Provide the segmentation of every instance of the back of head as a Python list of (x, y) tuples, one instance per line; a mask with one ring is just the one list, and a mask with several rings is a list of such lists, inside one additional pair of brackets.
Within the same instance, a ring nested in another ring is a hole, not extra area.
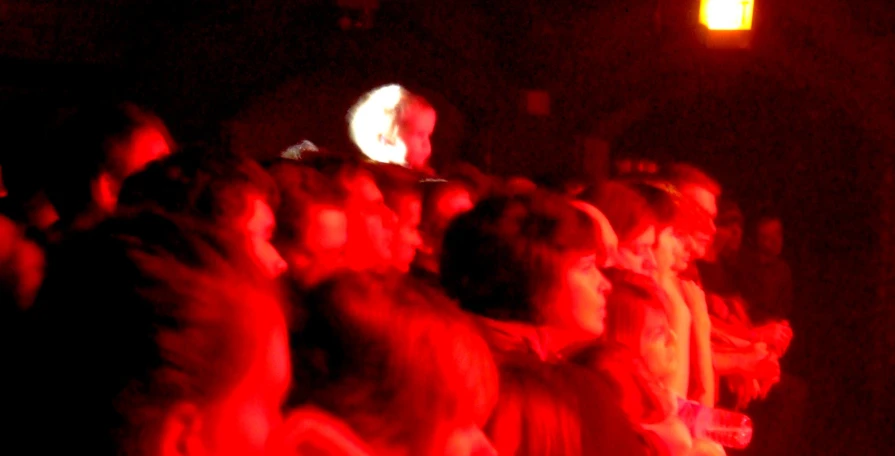
[(574, 456), (582, 454), (582, 424), (575, 384), (569, 380), (573, 373), (563, 366), (545, 364), (536, 366), (517, 364), (504, 364), (500, 371), (500, 393), (498, 402), (486, 428), (487, 433), (498, 454), (540, 455), (551, 456)]
[(148, 209), (177, 214), (187, 214), (206, 220), (218, 221), (239, 216), (246, 208), (246, 195), (260, 196), (271, 208), (276, 208), (279, 198), (275, 182), (259, 164), (252, 159), (214, 150), (201, 148), (186, 150), (149, 165), (147, 169), (125, 180), (118, 203), (124, 211)]
[(119, 182), (135, 170), (132, 155), (136, 151), (133, 145), (128, 144), (135, 132), (142, 128), (149, 127), (156, 129), (170, 142), (164, 125), (157, 117), (130, 103), (114, 105), (100, 105), (82, 109), (65, 121), (55, 133), (48, 159), (52, 165), (46, 168), (45, 190), (48, 198), (55, 207), (62, 219), (71, 219), (90, 209), (94, 203), (92, 184), (102, 173), (107, 173)]
[(248, 368), (248, 362), (257, 340), (250, 335), (255, 326), (246, 326), (257, 318), (282, 318), (277, 302), (263, 290), (266, 286), (251, 261), (228, 249), (229, 238), (213, 228), (146, 213), (132, 218), (108, 220), (93, 230), (73, 237), (58, 247), (31, 317), (32, 359), (29, 403), (36, 432), (47, 433), (45, 413), (52, 409), (53, 439), (39, 439), (40, 453), (51, 454), (63, 448), (89, 454), (139, 454), (158, 431), (171, 405), (183, 401), (202, 404), (221, 396)]
[(512, 320), (532, 323), (540, 318), (540, 310), (536, 306), (536, 301), (558, 283), (563, 262), (572, 254), (597, 254), (597, 264), (602, 264), (605, 257), (602, 246), (596, 242), (596, 227), (588, 215), (572, 206), (568, 200), (560, 196), (540, 192), (529, 195), (491, 197), (480, 202), (470, 211), (456, 218), (448, 229), (444, 239), (441, 263), (442, 283), (450, 296), (457, 299), (463, 308), (477, 314), (500, 320)]
[(296, 364), (317, 358), (317, 364), (309, 367), (310, 400), (345, 420), (364, 438), (388, 447), (405, 447), (416, 455), (439, 439), (438, 430), (446, 424), (468, 419), (468, 426), (486, 417), (496, 393), (497, 372), (489, 350), (470, 322), (433, 290), (399, 279), (349, 273), (327, 281), (311, 292), (307, 300), (307, 323), (296, 341)]
[(627, 184), (613, 181), (608, 181), (588, 189), (585, 194), (581, 195), (580, 199), (595, 206), (605, 215), (618, 236), (620, 243), (626, 243), (637, 237), (650, 226), (656, 224), (655, 215), (647, 201), (635, 190)]
[(646, 308), (652, 308), (664, 310), (655, 281), (650, 277), (635, 273), (624, 271), (613, 277), (613, 291), (607, 299), (606, 331), (605, 336), (607, 342), (624, 346), (634, 353), (640, 353), (640, 341), (645, 322)]

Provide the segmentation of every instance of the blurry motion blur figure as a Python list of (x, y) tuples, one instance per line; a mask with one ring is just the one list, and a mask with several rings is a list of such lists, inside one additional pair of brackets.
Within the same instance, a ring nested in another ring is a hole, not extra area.
[(591, 218), (560, 196), (535, 192), (530, 194), (510, 196), (493, 196), (480, 201), (472, 210), (457, 217), (450, 225), (445, 236), (441, 264), (442, 283), (449, 294), (457, 299), (464, 310), (475, 314), (500, 366), (501, 397), (486, 429), (502, 454), (565, 455), (588, 454), (649, 454), (613, 398), (607, 379), (565, 361), (568, 356), (596, 341), (603, 333), (606, 301), (611, 285), (597, 268), (604, 263), (604, 254)]
[[(27, 346), (32, 350), (29, 365), (25, 366), (29, 394), (23, 408), (24, 423), (36, 432), (24, 447), (39, 455), (71, 451), (84, 454), (171, 455), (263, 455), (272, 430), (281, 423), (281, 407), (290, 383), (287, 332), (281, 305), (266, 277), (243, 250), (235, 249), (230, 233), (183, 219), (144, 213), (131, 218), (107, 220), (90, 231), (72, 237), (60, 246), (35, 306)], [(46, 412), (56, 416), (48, 423)], [(92, 266), (83, 267), (86, 257)]]
[(4, 315), (15, 315), (31, 306), (43, 279), (45, 262), (44, 252), (36, 243), (24, 236), (22, 230), (10, 220), (0, 215), (0, 303), (3, 307)]
[(302, 288), (307, 289), (316, 285), (344, 267), (346, 247), (348, 240), (348, 220), (345, 207), (345, 196), (330, 180), (314, 169), (289, 160), (274, 165), (268, 170), (280, 189), (280, 203), (276, 213), (277, 225), (273, 243), (289, 265), (290, 275)]
[(115, 211), (121, 185), (127, 177), (139, 171), (151, 162), (170, 154), (173, 147), (173, 142), (163, 122), (154, 115), (133, 104), (126, 103), (112, 106), (97, 106), (79, 111), (65, 121), (59, 130), (55, 133), (48, 160), (52, 165), (45, 168), (45, 189), (47, 197), (58, 213), (57, 231), (64, 233), (68, 231), (88, 228)]
[[(496, 454), (480, 428), (488, 417), (497, 395), (497, 371), (488, 347), (470, 320), (454, 307), (440, 302), (445, 298), (430, 288), (421, 287), (398, 276), (385, 277), (358, 273), (345, 273), (325, 282), (308, 295), (306, 326), (292, 337), (297, 382), (304, 387), (291, 402), (302, 407), (297, 413), (315, 410), (342, 422), (363, 440), (372, 454), (407, 454), (431, 456), (490, 456)], [(296, 454), (346, 454), (326, 451), (328, 444), (316, 440), (295, 442)], [(344, 429), (339, 434), (341, 440), (351, 441), (351, 435)]]
[(243, 246), (271, 276), (279, 276), (288, 266), (271, 243), (276, 225), (274, 211), (280, 202), (275, 182), (259, 164), (248, 158), (224, 154), (215, 154), (213, 150), (190, 149), (153, 164), (144, 171), (128, 178), (121, 191), (121, 212), (129, 212), (147, 209), (176, 214), (185, 214), (218, 224), (241, 235), (239, 245)]
[(423, 243), (420, 227), (422, 219), (422, 194), (420, 189), (421, 185), (415, 173), (408, 173), (405, 168), (386, 165), (380, 165), (375, 168), (377, 180), (377, 184), (381, 189), (386, 205), (395, 215), (395, 223), (392, 230), (391, 243), (391, 268), (400, 273), (407, 273)]
[(364, 155), (375, 162), (396, 164), (409, 167), (415, 170), (431, 174), (432, 170), (427, 165), (432, 152), (430, 139), (435, 127), (437, 118), (436, 111), (426, 99), (409, 91), (398, 85), (388, 85), (376, 89), (364, 95), (349, 112), (348, 116), (350, 137)]

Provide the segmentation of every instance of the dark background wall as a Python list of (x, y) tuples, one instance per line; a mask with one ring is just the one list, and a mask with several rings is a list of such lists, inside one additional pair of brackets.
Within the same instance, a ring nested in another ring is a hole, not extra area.
[[(446, 0), (435, 2), (383, 0), (373, 30), (344, 32), (335, 25), (339, 15), (333, 1), (100, 0), (90, 2), (3, 0), (0, 4), (0, 100), (6, 139), (0, 153), (3, 166), (30, 158), (39, 160), (43, 126), (78, 102), (109, 96), (129, 96), (159, 111), (182, 142), (222, 141), (259, 156), (274, 153), (304, 138), (332, 148), (347, 148), (343, 115), (358, 95), (377, 85), (397, 81), (428, 96), (441, 114), (434, 145), (442, 159), (465, 159), (498, 173), (572, 173), (607, 157), (589, 157), (583, 139), (604, 141), (611, 156), (688, 160), (708, 168), (749, 211), (772, 204), (784, 213), (787, 232), (786, 254), (795, 269), (799, 305), (794, 323), (798, 332), (789, 367), (809, 380), (814, 404), (807, 434), (816, 444), (807, 454), (884, 454), (878, 443), (892, 428), (888, 379), (895, 369), (893, 294), (895, 207), (895, 9), (887, 1), (793, 0), (786, 2), (757, 1), (755, 40), (748, 52), (707, 50), (698, 43), (688, 22), (695, 2), (662, 0), (667, 7), (657, 18), (657, 0), (553, 1)], [(523, 106), (527, 89), (550, 93), (551, 116), (530, 116)]]

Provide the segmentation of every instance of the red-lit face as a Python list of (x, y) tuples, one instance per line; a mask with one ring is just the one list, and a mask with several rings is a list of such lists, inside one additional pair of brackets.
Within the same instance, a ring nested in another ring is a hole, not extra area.
[(596, 262), (596, 255), (588, 255), (579, 258), (568, 265), (562, 277), (558, 296), (545, 310), (546, 325), (568, 331), (572, 334), (577, 334), (579, 339), (595, 339), (601, 335), (605, 328), (606, 306), (606, 296), (611, 290), (611, 285), (607, 278), (599, 271)]
[(681, 188), (681, 193), (692, 200), (701, 210), (707, 219), (703, 229), (692, 234), (689, 245), (691, 251), (691, 255), (694, 260), (703, 258), (712, 242), (716, 231), (716, 227), (714, 222), (718, 214), (717, 204), (715, 195), (705, 188), (693, 185), (689, 185)]
[(406, 114), (400, 126), (399, 135), (407, 148), (406, 159), (411, 168), (420, 169), (425, 167), (431, 154), (431, 146), (430, 139), (435, 127), (437, 118), (435, 111), (431, 108), (417, 107), (412, 107)]
[(304, 227), (303, 244), (287, 256), (293, 272), (304, 286), (310, 287), (319, 283), (329, 277), (344, 266), (346, 245), (348, 241), (348, 223), (345, 211), (336, 207), (326, 206), (312, 206), (306, 220), (308, 224)]
[(380, 267), (390, 264), (392, 256), (391, 244), (392, 230), (395, 224), (396, 215), (385, 205), (382, 194), (372, 178), (365, 176), (359, 176), (348, 185), (350, 195), (348, 203), (348, 241), (346, 249), (346, 254), (349, 267), (358, 267), (364, 269), (371, 267)]
[(397, 222), (392, 241), (392, 263), (398, 271), (405, 272), (409, 271), (411, 265), (418, 250), (422, 245), (422, 239), (419, 231), (419, 227), (421, 219), (421, 203), (417, 198), (407, 197), (400, 201), (400, 207), (397, 213)]
[(640, 274), (651, 276), (655, 274), (657, 267), (653, 249), (656, 243), (656, 231), (654, 226), (650, 226), (635, 238), (625, 243), (619, 244), (618, 251), (618, 266), (624, 269)]
[(763, 221), (757, 228), (757, 243), (760, 251), (764, 254), (773, 257), (779, 256), (782, 252), (783, 244), (783, 227), (781, 222), (776, 219)]
[(206, 408), (204, 415), (208, 420), (201, 431), (205, 440), (206, 456), (240, 456), (263, 455), (270, 435), (282, 422), (281, 409), (289, 389), (291, 372), (286, 326), (281, 312), (275, 319), (268, 316), (258, 317), (256, 322), (247, 322), (254, 337), (256, 346), (245, 374), (224, 396)]
[(247, 209), (244, 215), (238, 221), (240, 227), (248, 237), (250, 251), (266, 272), (272, 277), (277, 277), (285, 271), (287, 266), (285, 262), (278, 252), (270, 242), (276, 225), (274, 214), (269, 205), (260, 196), (249, 195)]
[(678, 235), (673, 227), (667, 227), (659, 233), (655, 247), (655, 258), (657, 266), (657, 272), (661, 273), (676, 272), (681, 272), (687, 269), (690, 257), (689, 251), (685, 246), (684, 237)]

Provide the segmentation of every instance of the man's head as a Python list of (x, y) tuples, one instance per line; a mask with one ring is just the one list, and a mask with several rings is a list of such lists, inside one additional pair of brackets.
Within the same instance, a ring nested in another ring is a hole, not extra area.
[(755, 236), (756, 246), (760, 254), (773, 258), (780, 256), (783, 246), (783, 225), (780, 217), (767, 212), (758, 218), (755, 227)]
[(174, 146), (164, 123), (157, 117), (132, 104), (126, 103), (120, 105), (95, 107), (80, 111), (65, 121), (55, 136), (54, 145), (50, 151), (52, 166), (47, 167), (45, 187), (47, 196), (63, 220), (71, 220), (87, 212), (112, 213), (117, 204), (119, 190), (125, 178), (139, 171), (151, 162), (168, 155)]
[(683, 196), (689, 199), (699, 208), (704, 220), (697, 221), (700, 228), (694, 229), (690, 239), (690, 247), (692, 259), (699, 259), (705, 256), (708, 248), (711, 244), (716, 231), (715, 220), (718, 215), (717, 199), (721, 194), (721, 187), (719, 183), (704, 172), (692, 165), (679, 163), (671, 165), (668, 170), (667, 180), (679, 190)]

